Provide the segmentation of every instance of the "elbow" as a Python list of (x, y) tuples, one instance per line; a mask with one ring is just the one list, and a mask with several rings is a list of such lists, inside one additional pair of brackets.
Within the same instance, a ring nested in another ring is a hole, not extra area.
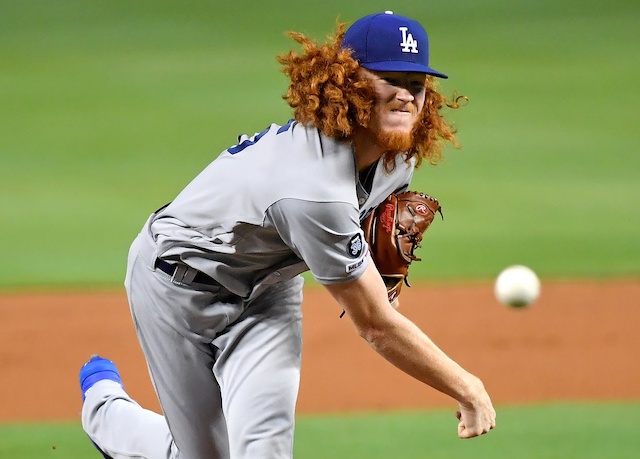
[(369, 345), (375, 349), (379, 349), (383, 347), (385, 342), (394, 334), (394, 330), (397, 326), (398, 317), (400, 316), (399, 312), (387, 303), (386, 307), (380, 308), (373, 313), (360, 315), (356, 318), (352, 318), (357, 334), (366, 341)]
[(387, 334), (384, 327), (377, 326), (372, 324), (366, 324), (357, 326), (357, 331), (358, 335), (366, 341), (373, 349), (377, 350), (383, 348), (385, 340)]

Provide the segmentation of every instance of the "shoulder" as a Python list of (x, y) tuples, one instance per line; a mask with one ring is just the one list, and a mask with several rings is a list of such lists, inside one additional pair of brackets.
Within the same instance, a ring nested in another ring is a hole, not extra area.
[(235, 188), (241, 188), (242, 195), (248, 195), (264, 209), (279, 199), (291, 198), (312, 202), (346, 202), (352, 205), (356, 202), (355, 192), (356, 174), (355, 160), (350, 143), (327, 137), (316, 128), (291, 120), (283, 125), (273, 124), (264, 130), (251, 136), (244, 135), (239, 138), (238, 144), (228, 149), (219, 157), (215, 169), (218, 176), (237, 177)]

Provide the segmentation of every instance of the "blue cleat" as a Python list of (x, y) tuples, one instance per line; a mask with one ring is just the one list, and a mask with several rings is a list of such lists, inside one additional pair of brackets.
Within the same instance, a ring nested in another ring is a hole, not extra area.
[(95, 354), (80, 370), (79, 378), (82, 394), (83, 401), (84, 401), (86, 392), (97, 382), (103, 380), (111, 380), (117, 382), (122, 386), (121, 378), (117, 369), (114, 363)]
[[(122, 386), (121, 378), (117, 369), (114, 363), (95, 354), (80, 370), (79, 378), (82, 394), (82, 398), (84, 403), (86, 393), (97, 381), (108, 380), (114, 381)], [(102, 454), (105, 459), (113, 459), (102, 451), (98, 445), (92, 441), (97, 450)]]

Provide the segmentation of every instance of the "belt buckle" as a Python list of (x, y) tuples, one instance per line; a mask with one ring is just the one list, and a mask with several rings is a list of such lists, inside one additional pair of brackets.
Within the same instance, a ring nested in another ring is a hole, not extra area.
[(186, 285), (190, 285), (194, 280), (198, 272), (198, 271), (183, 264), (178, 263), (172, 276), (171, 282), (175, 284)]

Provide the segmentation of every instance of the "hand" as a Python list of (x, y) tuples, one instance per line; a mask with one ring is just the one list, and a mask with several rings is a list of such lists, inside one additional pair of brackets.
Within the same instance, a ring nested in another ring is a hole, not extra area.
[(458, 436), (463, 439), (470, 438), (485, 434), (495, 427), (496, 423), (496, 412), (487, 393), (481, 383), (479, 389), (472, 402), (459, 402), (460, 410), (455, 413), (459, 421), (458, 426)]

